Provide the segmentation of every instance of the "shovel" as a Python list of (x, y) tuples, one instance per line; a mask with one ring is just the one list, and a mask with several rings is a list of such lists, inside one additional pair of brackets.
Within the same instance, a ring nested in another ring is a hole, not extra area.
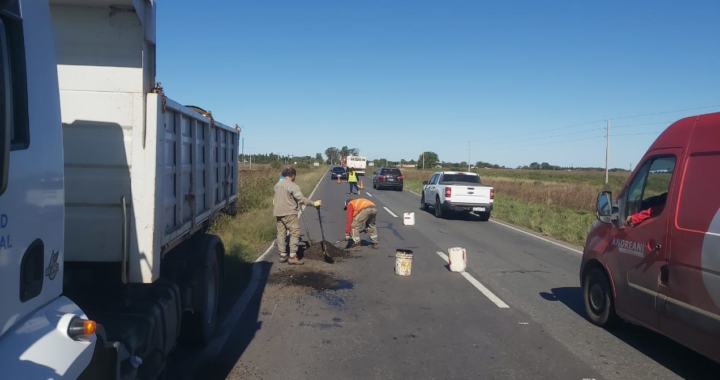
[(306, 219), (304, 210), (303, 209), (302, 215), (303, 223), (306, 231), (307, 243), (307, 248), (310, 248), (314, 243), (312, 239), (310, 237)]
[(320, 228), (321, 229), (322, 243), (321, 241), (325, 261), (328, 263), (333, 263), (334, 259), (329, 255), (327, 250), (322, 221), (320, 209), (321, 208), (317, 207), (318, 217)]

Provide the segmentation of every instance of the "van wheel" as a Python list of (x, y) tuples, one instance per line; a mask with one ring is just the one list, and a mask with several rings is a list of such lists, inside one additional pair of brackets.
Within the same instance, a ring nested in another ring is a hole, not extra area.
[(425, 211), (427, 210), (427, 206), (425, 202), (425, 199), (424, 192), (421, 196), (421, 201), (420, 210)]
[(619, 322), (619, 318), (615, 312), (614, 299), (610, 285), (606, 275), (603, 271), (597, 268), (593, 268), (586, 275), (583, 282), (583, 295), (586, 312), (590, 321), (594, 324), (601, 327), (611, 327)]
[(221, 276), (218, 255), (224, 252), (223, 243), (217, 235), (207, 235), (196, 245), (190, 247), (197, 250), (194, 254), (200, 254), (203, 261), (195, 270), (193, 274), (191, 304), (194, 311), (185, 315), (182, 322), (182, 334), (184, 339), (198, 346), (206, 346), (214, 336), (216, 330), (218, 306), (221, 282)]

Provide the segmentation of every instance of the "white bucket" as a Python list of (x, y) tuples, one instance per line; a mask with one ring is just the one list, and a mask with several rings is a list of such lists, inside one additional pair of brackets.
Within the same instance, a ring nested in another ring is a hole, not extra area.
[(465, 248), (459, 247), (454, 247), (448, 249), (449, 263), (449, 267), (452, 272), (464, 272), (467, 264), (467, 257)]
[(411, 272), (412, 262), (413, 255), (411, 250), (399, 249), (396, 250), (396, 254), (395, 273), (400, 276), (410, 276)]
[(408, 213), (404, 213), (403, 222), (404, 225), (414, 225), (415, 223), (415, 216), (414, 212), (410, 212)]

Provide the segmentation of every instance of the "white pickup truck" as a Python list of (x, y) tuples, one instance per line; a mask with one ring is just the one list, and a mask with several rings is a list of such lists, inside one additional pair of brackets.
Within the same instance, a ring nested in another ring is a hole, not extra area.
[(434, 173), (430, 180), (423, 182), (423, 190), (421, 196), (421, 210), (426, 210), (429, 204), (434, 208), (435, 216), (439, 218), (450, 216), (456, 212), (468, 212), (477, 213), (482, 221), (489, 221), (494, 201), (494, 187), (481, 184), (479, 175), (475, 173), (446, 171)]

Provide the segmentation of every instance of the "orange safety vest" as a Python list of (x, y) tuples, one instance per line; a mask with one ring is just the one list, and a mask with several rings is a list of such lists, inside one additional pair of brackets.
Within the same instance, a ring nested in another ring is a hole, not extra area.
[(374, 203), (366, 199), (355, 199), (349, 202), (349, 203), (353, 205), (353, 217), (355, 217), (356, 216), (358, 212), (365, 208), (370, 207), (375, 207)]

